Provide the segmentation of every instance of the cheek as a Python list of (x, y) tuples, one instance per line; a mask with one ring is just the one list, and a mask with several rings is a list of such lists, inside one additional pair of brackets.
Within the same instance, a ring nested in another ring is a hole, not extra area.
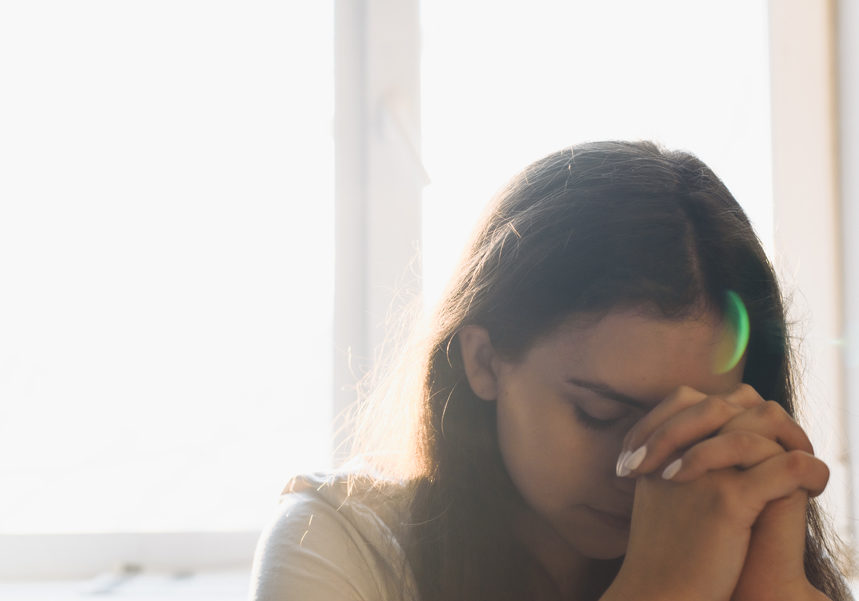
[(609, 467), (613, 472), (614, 458), (605, 459), (613, 452), (606, 445), (618, 446), (612, 436), (587, 430), (577, 422), (570, 407), (562, 403), (554, 404), (528, 400), (513, 402), (502, 397), (498, 401), (498, 438), (501, 454), (509, 475), (520, 492), (533, 507), (546, 508), (567, 504), (592, 485)]

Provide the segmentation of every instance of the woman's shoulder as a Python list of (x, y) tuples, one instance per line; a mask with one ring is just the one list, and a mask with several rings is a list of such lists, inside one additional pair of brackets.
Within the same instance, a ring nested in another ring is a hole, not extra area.
[(402, 599), (416, 599), (414, 581), (404, 553), (395, 534), (407, 518), (409, 494), (407, 486), (355, 474), (313, 474), (294, 477), (284, 489), (277, 509), (262, 533), (256, 548), (250, 598), (255, 601), (268, 601), (294, 599), (344, 601)]

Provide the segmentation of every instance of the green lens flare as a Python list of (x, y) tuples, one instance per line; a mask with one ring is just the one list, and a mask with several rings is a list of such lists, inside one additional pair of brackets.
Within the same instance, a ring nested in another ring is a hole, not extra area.
[(734, 338), (735, 342), (733, 351), (725, 363), (716, 373), (726, 373), (735, 367), (739, 362), (743, 356), (748, 345), (750, 333), (750, 323), (747, 310), (742, 300), (738, 294), (731, 290), (727, 290), (726, 296), (725, 320), (734, 331)]

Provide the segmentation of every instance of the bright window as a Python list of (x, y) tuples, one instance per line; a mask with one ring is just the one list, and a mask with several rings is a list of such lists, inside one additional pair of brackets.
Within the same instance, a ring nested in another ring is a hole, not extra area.
[(332, 299), (333, 295), (333, 19), (331, 3), (168, 1), (129, 2), (21, 0), (0, 7), (0, 295), (0, 533), (254, 529), (262, 525), (290, 473), (326, 467), (330, 461)]
[(428, 297), (437, 296), (481, 208), (510, 177), (535, 159), (574, 143), (602, 139), (653, 139), (671, 148), (692, 150), (716, 171), (748, 211), (767, 249), (772, 249), (772, 210), (767, 9), (765, 0), (735, 0), (715, 2), (612, 0), (601, 2), (562, 2), (544, 0), (522, 3), (435, 1), (422, 3), (423, 45), (423, 136), (425, 165), (432, 181), (424, 193), (424, 270)]

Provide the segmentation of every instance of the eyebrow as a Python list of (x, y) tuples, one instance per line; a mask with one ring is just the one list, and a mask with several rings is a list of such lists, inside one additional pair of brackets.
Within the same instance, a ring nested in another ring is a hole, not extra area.
[(645, 410), (652, 408), (653, 403), (649, 403), (642, 400), (631, 397), (615, 390), (605, 384), (597, 382), (593, 382), (576, 378), (570, 378), (566, 381), (576, 386), (587, 389), (602, 397)]

